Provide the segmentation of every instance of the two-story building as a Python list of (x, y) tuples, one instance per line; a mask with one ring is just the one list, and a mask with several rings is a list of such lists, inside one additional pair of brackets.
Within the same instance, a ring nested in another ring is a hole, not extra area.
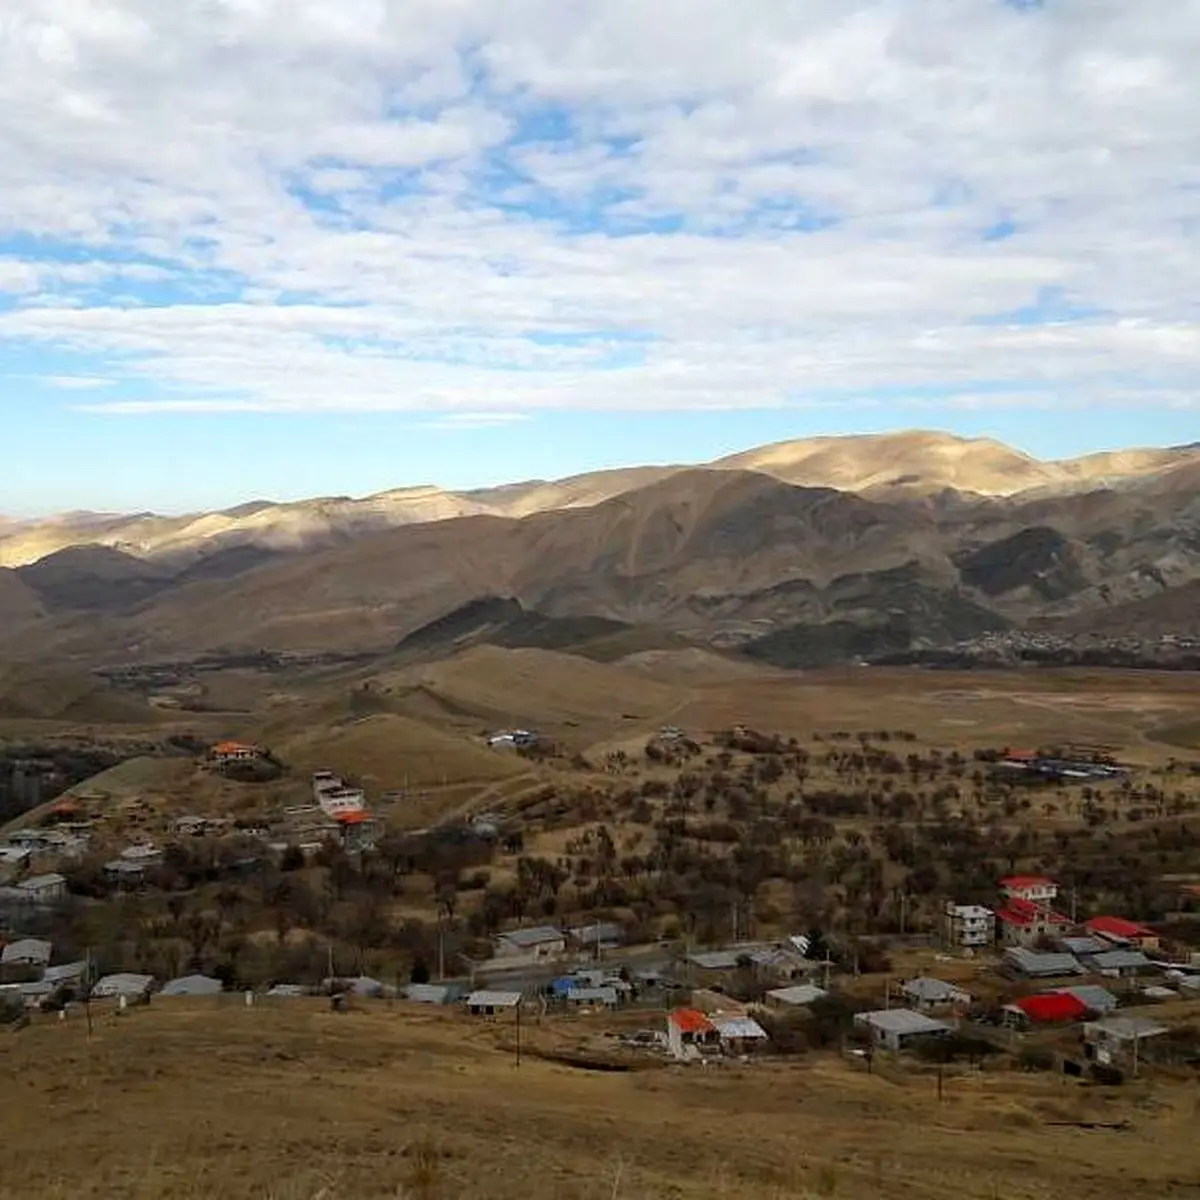
[(947, 902), (944, 914), (947, 945), (960, 948), (988, 947), (995, 942), (996, 930), (996, 916), (992, 909), (979, 905), (964, 905)]

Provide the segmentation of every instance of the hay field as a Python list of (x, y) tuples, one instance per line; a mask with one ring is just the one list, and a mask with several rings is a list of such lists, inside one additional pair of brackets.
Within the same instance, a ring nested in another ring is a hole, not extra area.
[[(1168, 1083), (1132, 1086), (1117, 1094), (1045, 1077), (1010, 1073), (948, 1076), (941, 1105), (932, 1076), (883, 1066), (875, 1075), (834, 1057), (706, 1071), (676, 1068), (621, 1074), (585, 1071), (540, 1060), (527, 1052), (541, 1042), (562, 1041), (592, 1020), (579, 1017), (557, 1033), (526, 1021), (523, 1063), (515, 1067), (509, 1029), (460, 1016), (383, 1004), (337, 1016), (316, 1000), (245, 1009), (237, 1002), (159, 1000), (149, 1008), (100, 1017), (90, 1044), (82, 1018), (41, 1023), (0, 1039), (0, 1107), (5, 1153), (0, 1195), (36, 1200), (249, 1198), (280, 1200), (404, 1197), (432, 1200), (733, 1200), (838, 1197), (854, 1200), (1030, 1200), (1193, 1197), (1200, 1182), (1195, 1089)], [(1133, 1122), (1125, 1133), (1052, 1127), (1046, 1121), (1084, 1118)]]

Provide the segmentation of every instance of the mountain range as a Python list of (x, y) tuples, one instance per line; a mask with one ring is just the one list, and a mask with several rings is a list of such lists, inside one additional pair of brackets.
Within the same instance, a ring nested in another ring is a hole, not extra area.
[(1045, 463), (994, 441), (912, 432), (787, 442), (748, 451), (701, 466), (638, 467), (464, 492), (408, 487), (360, 499), (334, 498), (279, 504), (257, 501), (220, 512), (185, 516), (72, 514), (40, 521), (0, 522), (0, 656), (119, 661), (244, 649), (387, 651), (431, 623), (468, 620), (472, 611), (503, 612), (509, 638), (563, 637), (558, 621), (598, 621), (597, 631), (652, 630), (655, 637), (743, 652), (783, 665), (809, 664), (957, 640), (1011, 628), (1191, 629), (1200, 579), (1200, 445), (1133, 450)]

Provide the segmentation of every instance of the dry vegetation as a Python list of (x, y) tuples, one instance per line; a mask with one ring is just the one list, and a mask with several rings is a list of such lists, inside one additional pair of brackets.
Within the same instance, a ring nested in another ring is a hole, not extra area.
[[(862, 1200), (1028, 1200), (1192, 1197), (1200, 1180), (1195, 1084), (1145, 1083), (1111, 1091), (1038, 1075), (961, 1069), (946, 1076), (944, 1101), (938, 1104), (933, 1074), (875, 1072), (833, 1056), (709, 1072), (673, 1068), (624, 1074), (580, 1071), (525, 1054), (518, 1069), (510, 1049), (511, 1029), (397, 1005), (335, 1014), (316, 1002), (290, 1001), (276, 1007), (159, 1000), (149, 1008), (99, 1017), (90, 1042), (82, 1018), (45, 1022), (0, 1040), (0, 1095), (6, 1156), (0, 1194), (39, 1200), (106, 1198), (300, 1200), (401, 1197), (411, 1200), (774, 1200), (828, 1197)], [(1131, 1121), (1127, 1133), (1061, 1128), (1048, 1121)], [(527, 1043), (535, 1048), (542, 1031), (530, 1026)]]

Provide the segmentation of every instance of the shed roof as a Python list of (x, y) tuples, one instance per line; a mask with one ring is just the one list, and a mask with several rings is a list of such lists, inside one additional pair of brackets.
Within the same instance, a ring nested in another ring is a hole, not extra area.
[(30, 876), (18, 882), (15, 886), (23, 890), (34, 891), (46, 888), (54, 888), (66, 886), (66, 878), (61, 874), (52, 872), (38, 875)]
[(485, 989), (473, 992), (467, 998), (466, 1003), (469, 1008), (514, 1008), (521, 1003), (522, 994), (518, 992)]
[(796, 1006), (804, 1006), (810, 1004), (828, 994), (824, 989), (811, 984), (801, 984), (783, 988), (771, 990), (766, 994), (772, 999), (782, 1004)]
[(161, 996), (200, 996), (215, 995), (223, 992), (223, 985), (220, 980), (200, 974), (192, 974), (171, 980), (162, 987)]
[(946, 1032), (952, 1028), (947, 1023), (909, 1009), (898, 1008), (894, 1009), (877, 1010), (856, 1014), (854, 1020), (885, 1032), (913, 1035)]
[(1035, 887), (1056, 886), (1055, 880), (1041, 875), (1014, 875), (999, 880), (1000, 888), (1011, 889), (1022, 889)]
[(43, 974), (43, 979), (55, 984), (69, 981), (82, 979), (87, 972), (88, 964), (86, 960), (79, 960), (74, 962), (46, 968)]
[(1097, 937), (1089, 936), (1065, 936), (1057, 939), (1057, 944), (1061, 946), (1063, 950), (1077, 956), (1104, 952), (1110, 948), (1110, 944)]
[(428, 1004), (443, 1005), (450, 1003), (461, 993), (461, 988), (457, 985), (438, 983), (414, 984), (408, 984), (404, 991), (405, 998), (411, 1002)]
[(277, 983), (268, 989), (266, 995), (270, 997), (285, 998), (300, 998), (309, 994), (307, 989), (304, 985), (289, 983)]

